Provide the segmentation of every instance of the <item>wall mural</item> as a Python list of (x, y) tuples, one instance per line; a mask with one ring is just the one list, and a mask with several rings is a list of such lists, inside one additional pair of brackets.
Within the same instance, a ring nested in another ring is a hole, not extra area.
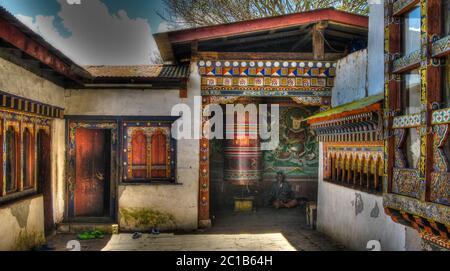
[(282, 171), (286, 174), (287, 178), (300, 178), (317, 177), (318, 173), (318, 145), (314, 133), (308, 128), (304, 119), (310, 116), (319, 110), (313, 107), (280, 107), (280, 143), (278, 147), (275, 151), (264, 151), (264, 178), (274, 178), (277, 171)]

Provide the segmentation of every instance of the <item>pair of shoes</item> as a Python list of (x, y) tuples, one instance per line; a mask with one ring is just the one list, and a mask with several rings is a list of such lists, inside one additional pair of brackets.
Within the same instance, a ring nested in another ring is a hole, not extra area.
[(136, 233), (133, 233), (132, 238), (133, 239), (135, 240), (141, 238), (142, 237), (142, 233), (138, 232), (134, 232)]

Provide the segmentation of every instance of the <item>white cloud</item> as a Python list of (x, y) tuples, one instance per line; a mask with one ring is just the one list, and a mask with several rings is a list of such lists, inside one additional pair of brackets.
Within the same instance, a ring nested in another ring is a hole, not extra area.
[(111, 15), (108, 11), (107, 6), (98, 0), (83, 1), (81, 5), (70, 5), (64, 0), (58, 0), (61, 5), (61, 11), (57, 14), (61, 18), (64, 26), (72, 34), (67, 38), (61, 37), (53, 23), (55, 17), (51, 16), (37, 16), (34, 18), (17, 14), (18, 19), (42, 36), (50, 43), (71, 58), (77, 63), (81, 65), (129, 65), (150, 64), (150, 56), (153, 51), (157, 51), (157, 47), (151, 34), (152, 32), (149, 24), (146, 19), (131, 19), (124, 10), (119, 11), (118, 14)]
[(160, 23), (157, 30), (158, 33), (162, 32), (166, 32), (171, 30), (169, 24), (165, 21), (164, 21)]

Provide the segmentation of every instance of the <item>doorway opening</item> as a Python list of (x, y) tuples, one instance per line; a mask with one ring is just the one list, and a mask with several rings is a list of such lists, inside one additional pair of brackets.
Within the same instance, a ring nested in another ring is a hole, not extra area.
[[(278, 221), (284, 220), (283, 224), (297, 224), (304, 220), (297, 217), (305, 217), (305, 206), (308, 201), (317, 201), (317, 182), (319, 159), (318, 144), (312, 131), (308, 128), (304, 119), (318, 112), (319, 108), (315, 106), (306, 106), (298, 104), (289, 98), (262, 98), (257, 101), (264, 104), (279, 106), (279, 145), (273, 150), (257, 150), (258, 142), (252, 145), (250, 140), (241, 140), (214, 139), (209, 142), (210, 158), (210, 216), (212, 220), (213, 227), (220, 227), (228, 222), (235, 223), (235, 218), (243, 228), (261, 218), (266, 219), (273, 217), (274, 221), (266, 223), (268, 228), (276, 227)], [(303, 204), (291, 210), (275, 210), (270, 203), (270, 194), (278, 172), (282, 172), (292, 189), (293, 197)], [(249, 122), (243, 126), (247, 129), (254, 127), (253, 123)], [(245, 103), (248, 98), (243, 97), (244, 101), (240, 99), (233, 104)], [(245, 212), (239, 212), (242, 205)], [(229, 131), (224, 131), (226, 135)]]
[(42, 129), (38, 131), (37, 138), (37, 175), (39, 183), (38, 184), (38, 193), (43, 194), (44, 208), (44, 225), (45, 233), (48, 234), (52, 232), (55, 228), (53, 212), (52, 182), (51, 177), (51, 160), (50, 156), (51, 146), (51, 142), (49, 132)]
[(112, 199), (111, 172), (111, 130), (99, 129), (77, 128), (75, 134), (75, 140), (76, 144), (75, 153), (75, 186), (73, 196), (73, 219), (77, 221), (88, 221), (92, 222), (101, 221), (110, 221), (113, 217)]

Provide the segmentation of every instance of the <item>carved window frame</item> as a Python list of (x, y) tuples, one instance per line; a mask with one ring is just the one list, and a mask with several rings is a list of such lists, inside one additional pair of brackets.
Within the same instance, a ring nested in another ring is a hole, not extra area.
[[(171, 133), (171, 128), (174, 121), (170, 120), (170, 121), (162, 119), (160, 120), (152, 118), (152, 120), (132, 121), (123, 121), (122, 125), (123, 137), (122, 145), (123, 147), (123, 156), (122, 154), (123, 163), (122, 184), (147, 184), (163, 182), (170, 183), (176, 183), (177, 179), (176, 174), (177, 146), (177, 142), (173, 137)], [(141, 131), (146, 137), (146, 151), (145, 177), (141, 177), (137, 178), (133, 176), (133, 166), (132, 162), (133, 158), (133, 151), (132, 140), (133, 134), (137, 131)], [(166, 162), (164, 169), (165, 171), (165, 177), (154, 177), (152, 174), (152, 137), (158, 133), (162, 133), (166, 138), (165, 154)]]

